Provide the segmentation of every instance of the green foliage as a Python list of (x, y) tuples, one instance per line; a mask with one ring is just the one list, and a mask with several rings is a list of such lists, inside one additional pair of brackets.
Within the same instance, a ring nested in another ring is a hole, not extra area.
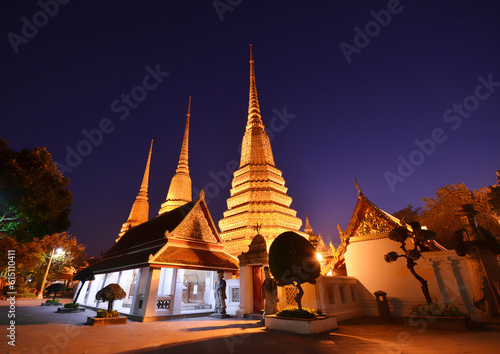
[(111, 318), (120, 316), (118, 311), (111, 310), (99, 310), (98, 309), (96, 318)]
[(12, 236), (19, 241), (27, 241), (47, 235), (67, 230), (71, 224), (68, 218), (72, 201), (72, 193), (67, 189), (70, 179), (63, 176), (53, 161), (50, 153), (43, 147), (36, 147), (32, 150), (25, 149), (17, 153), (8, 148), (5, 140), (0, 139), (0, 231)]
[[(64, 232), (62, 233), (46, 236), (41, 239), (27, 242), (19, 242), (10, 237), (5, 237), (0, 240), (0, 272), (7, 268), (8, 256), (8, 250), (14, 250), (16, 257), (16, 270), (18, 278), (30, 279), (29, 287), (40, 289), (43, 278), (53, 249), (60, 248), (65, 252), (61, 255), (55, 254), (52, 261), (47, 279), (48, 283), (61, 278), (62, 274), (77, 268), (84, 264), (85, 256), (85, 245), (79, 244), (76, 238), (68, 233)], [(18, 282), (20, 287), (22, 282)]]
[(47, 302), (45, 303), (58, 303), (61, 301), (58, 299), (50, 299), (45, 301)]
[(411, 311), (411, 315), (424, 316), (432, 316), (439, 317), (437, 316), (446, 317), (456, 317), (465, 316), (465, 313), (460, 312), (458, 308), (450, 304), (443, 305), (436, 302), (426, 305), (415, 305)]
[(285, 309), (280, 311), (275, 315), (280, 317), (295, 318), (301, 318), (305, 319), (318, 317), (322, 315), (321, 311), (316, 309), (304, 308), (300, 309), (292, 307), (289, 307)]
[(77, 303), (67, 303), (63, 306), (66, 308), (78, 308), (80, 305)]
[(113, 311), (113, 302), (116, 300), (120, 300), (126, 297), (126, 292), (122, 289), (120, 285), (115, 283), (111, 283), (96, 293), (96, 300), (99, 301), (108, 302), (108, 311)]

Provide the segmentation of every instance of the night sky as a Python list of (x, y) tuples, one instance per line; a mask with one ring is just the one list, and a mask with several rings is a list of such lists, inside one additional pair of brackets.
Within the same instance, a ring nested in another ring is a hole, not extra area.
[[(366, 197), (390, 214), (410, 204), (424, 206), (420, 198), (433, 196), (438, 188), (463, 181), (472, 190), (497, 183), (495, 173), (500, 167), (500, 4), (495, 1), (266, 1), (72, 1), (62, 4), (46, 0), (48, 16), (36, 1), (10, 1), (2, 5), (0, 27), (2, 35), (0, 68), (2, 129), (0, 134), (14, 151), (45, 145), (71, 181), (70, 188), (74, 195), (70, 232), (86, 245), (89, 256), (96, 256), (110, 248), (126, 220), (141, 183), (151, 139), (154, 139), (149, 188), (150, 217), (156, 216), (176, 168), (180, 152), (189, 96), (192, 96), (189, 162), (194, 191), (205, 188), (213, 221), (221, 220), (230, 188), (226, 169), (237, 161), (247, 118), (249, 77), (249, 44), (253, 43), (257, 86), (263, 121), (269, 132), (276, 165), (283, 173), (297, 216), (304, 220), (306, 212), (316, 233), (321, 233), (327, 243), (339, 241), (337, 223), (345, 230), (356, 202), (355, 176)], [(80, 158), (68, 157), (68, 149), (86, 154)]]

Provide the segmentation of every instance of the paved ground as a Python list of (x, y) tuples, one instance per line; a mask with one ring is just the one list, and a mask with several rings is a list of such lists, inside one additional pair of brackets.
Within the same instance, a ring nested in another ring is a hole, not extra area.
[(95, 312), (87, 309), (85, 313), (63, 314), (55, 313), (55, 308), (39, 306), (42, 300), (18, 300), (16, 304), (15, 347), (8, 345), (8, 301), (0, 301), (0, 325), (2, 336), (0, 340), (0, 351), (10, 353), (212, 353), (222, 354), (229, 353), (255, 353), (259, 354), (298, 353), (427, 353), (500, 353), (500, 325), (482, 325), (470, 331), (453, 331), (435, 330), (404, 326), (400, 319), (385, 321), (378, 318), (368, 317), (341, 322), (338, 329), (330, 333), (310, 336), (266, 330), (258, 321), (245, 319), (213, 319), (205, 317), (157, 322), (143, 323), (129, 321), (126, 325), (111, 325), (99, 327), (85, 326), (86, 316), (94, 316)]

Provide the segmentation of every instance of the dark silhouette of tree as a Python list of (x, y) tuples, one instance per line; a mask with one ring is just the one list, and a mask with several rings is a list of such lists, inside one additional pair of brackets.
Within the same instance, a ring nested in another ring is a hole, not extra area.
[(269, 267), (272, 274), (276, 281), (278, 286), (293, 285), (297, 287), (298, 293), (295, 298), (298, 305), (299, 310), (302, 310), (301, 299), (304, 292), (300, 284), (308, 282), (314, 284), (319, 276), (321, 268), (314, 248), (308, 240), (294, 232), (284, 232), (277, 237), (270, 246), (269, 253)]
[(93, 270), (87, 269), (89, 268), (84, 268), (84, 269), (77, 273), (73, 278), (73, 280), (77, 280), (81, 282), (81, 284), (74, 299), (75, 304), (76, 302), (77, 301), (81, 291), (86, 281), (91, 281), (95, 280), (95, 277), (92, 271)]
[(96, 296), (96, 300), (106, 302), (108, 302), (108, 310), (109, 312), (113, 311), (113, 302), (116, 300), (120, 300), (126, 297), (126, 293), (120, 285), (113, 282), (97, 292)]
[[(424, 279), (415, 271), (416, 261), (422, 257), (422, 252), (428, 250), (426, 245), (433, 240), (436, 234), (432, 231), (428, 230), (423, 230), (418, 222), (409, 223), (413, 231), (409, 231), (405, 223), (402, 219), (402, 225), (397, 227), (390, 231), (388, 238), (396, 242), (400, 243), (400, 247), (403, 251), (402, 255), (392, 251), (388, 253), (384, 256), (385, 261), (389, 263), (396, 261), (399, 258), (405, 258), (407, 267), (411, 273), (421, 284), (421, 289), (428, 304), (432, 304), (432, 299), (429, 292), (427, 281)], [(413, 249), (407, 249), (407, 245), (411, 242), (413, 243)]]
[(29, 240), (64, 231), (70, 227), (69, 214), (72, 201), (72, 193), (67, 189), (70, 179), (63, 176), (53, 161), (50, 153), (43, 147), (36, 147), (32, 150), (25, 149), (17, 153), (8, 148), (5, 140), (0, 139), (0, 231), (14, 237), (18, 240)]
[(407, 222), (419, 221), (421, 218), (423, 214), (423, 209), (420, 207), (416, 207), (418, 208), (413, 207), (411, 203), (408, 206), (400, 210), (393, 213), (392, 215), (397, 218), (399, 219), (403, 219)]
[(45, 289), (46, 294), (48, 295), (52, 293), (54, 294), (53, 299), (54, 301), (56, 298), (56, 296), (58, 292), (61, 292), (67, 290), (67, 289), (63, 284), (59, 283), (55, 283), (50, 285)]

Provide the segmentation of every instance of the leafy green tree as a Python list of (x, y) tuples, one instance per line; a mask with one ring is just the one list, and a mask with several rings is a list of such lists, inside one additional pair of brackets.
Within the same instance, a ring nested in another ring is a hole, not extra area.
[[(428, 304), (433, 303), (429, 292), (427, 281), (420, 276), (415, 270), (415, 266), (417, 265), (417, 260), (422, 257), (422, 252), (427, 250), (426, 244), (427, 244), (433, 240), (436, 234), (429, 230), (423, 230), (418, 222), (412, 222), (411, 224), (412, 231), (409, 231), (406, 225), (402, 219), (402, 225), (397, 227), (390, 231), (388, 238), (396, 242), (400, 243), (400, 247), (403, 252), (402, 254), (392, 251), (388, 253), (384, 256), (385, 261), (389, 263), (397, 261), (398, 258), (402, 258), (406, 259), (406, 265), (412, 274), (421, 284), (421, 289)], [(413, 249), (407, 249), (407, 245), (411, 243), (407, 241), (413, 242)]]
[(300, 312), (302, 310), (301, 299), (304, 293), (301, 284), (306, 282), (315, 284), (320, 274), (321, 267), (316, 255), (316, 251), (312, 245), (308, 240), (294, 232), (284, 232), (275, 238), (269, 249), (269, 268), (276, 281), (278, 286), (293, 285), (298, 288), (298, 293), (295, 298)]
[[(52, 250), (61, 248), (63, 253), (54, 255), (47, 278), (47, 282), (61, 278), (62, 274), (73, 268), (77, 269), (84, 264), (85, 258), (85, 245), (79, 244), (76, 238), (67, 232), (52, 235), (48, 235), (38, 240), (27, 242), (19, 242), (10, 237), (5, 237), (0, 240), (0, 270), (7, 269), (7, 254), (8, 250), (15, 250), (17, 279), (16, 286), (21, 288), (24, 286), (40, 289), (45, 274)], [(31, 280), (30, 284), (27, 280)]]
[(43, 147), (36, 147), (31, 150), (25, 149), (17, 153), (8, 148), (6, 140), (0, 139), (0, 231), (14, 237), (20, 241), (43, 237), (45, 235), (66, 231), (70, 225), (69, 217), (72, 194), (68, 189), (69, 179), (63, 176), (53, 161), (50, 153)]
[(443, 188), (438, 188), (435, 197), (425, 198), (421, 198), (425, 203), (423, 216), (419, 219), (421, 223), (436, 232), (436, 240), (445, 247), (452, 250), (454, 247), (453, 239), (455, 230), (461, 226), (460, 217), (455, 214), (459, 206), (463, 204), (473, 204), (475, 209), (479, 212), (477, 219), (478, 223), (495, 234), (500, 234), (500, 227), (495, 219), (491, 206), (488, 201), (487, 187), (472, 191), (467, 188), (464, 183), (447, 185)]

